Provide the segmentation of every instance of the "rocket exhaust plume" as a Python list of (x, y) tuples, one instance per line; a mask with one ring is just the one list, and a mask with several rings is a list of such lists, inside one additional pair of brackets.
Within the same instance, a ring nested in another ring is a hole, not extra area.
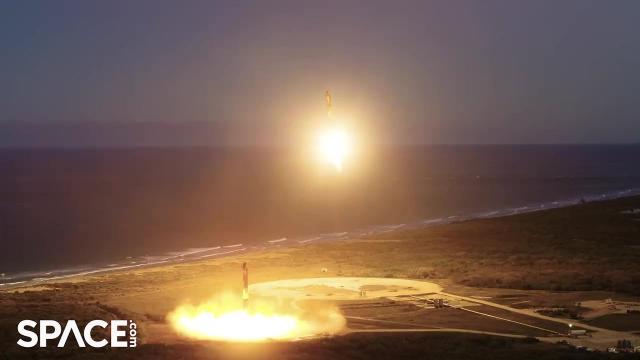
[(352, 152), (353, 145), (351, 137), (348, 131), (337, 120), (333, 118), (333, 110), (332, 97), (328, 89), (325, 93), (325, 103), (327, 110), (327, 127), (318, 134), (317, 143), (317, 148), (318, 154), (321, 160), (330, 164), (340, 173), (343, 168), (343, 164)]
[(325, 101), (327, 109), (327, 118), (330, 119), (332, 118), (332, 98), (330, 93), (329, 90), (326, 90), (325, 95)]
[(321, 335), (327, 335), (339, 333), (344, 327), (347, 322), (338, 309), (333, 304), (305, 301), (296, 301), (292, 299), (253, 297), (249, 304), (248, 271), (247, 263), (242, 263), (243, 288), (242, 293), (242, 302), (237, 295), (227, 293), (219, 295), (206, 302), (197, 305), (183, 304), (167, 315), (168, 321), (179, 334), (191, 338), (202, 340), (243, 341), (290, 340)]
[(247, 263), (243, 262), (242, 266), (243, 282), (243, 292), (242, 296), (243, 300), (243, 308), (246, 310), (248, 306), (249, 297), (248, 282), (248, 270)]

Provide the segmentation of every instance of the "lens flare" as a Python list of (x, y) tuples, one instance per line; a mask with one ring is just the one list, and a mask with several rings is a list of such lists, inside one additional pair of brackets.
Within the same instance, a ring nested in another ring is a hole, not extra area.
[(292, 302), (261, 299), (252, 299), (251, 306), (245, 309), (240, 301), (231, 296), (222, 296), (204, 303), (197, 305), (186, 304), (179, 307), (168, 315), (168, 320), (176, 331), (180, 334), (187, 337), (202, 340), (216, 340), (246, 342), (274, 340), (288, 340), (321, 335), (327, 335), (337, 333), (344, 327), (345, 319), (335, 307), (326, 305), (301, 306)]
[(327, 129), (319, 134), (317, 144), (318, 154), (323, 161), (327, 162), (335, 167), (337, 171), (342, 172), (344, 162), (346, 158), (352, 151), (352, 141), (347, 131), (342, 128), (337, 127), (335, 128)]

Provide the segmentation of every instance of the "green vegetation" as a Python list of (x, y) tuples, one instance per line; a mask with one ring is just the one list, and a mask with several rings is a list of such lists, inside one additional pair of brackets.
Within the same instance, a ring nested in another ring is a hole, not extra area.
[(606, 315), (593, 319), (588, 322), (591, 325), (604, 328), (621, 331), (640, 331), (640, 313), (633, 313), (629, 314), (612, 314)]
[(395, 275), (423, 278), (450, 278), (459, 283), (471, 286), (526, 289), (565, 290), (609, 290), (640, 295), (640, 215), (624, 214), (625, 210), (640, 208), (640, 196), (617, 200), (591, 203), (564, 208), (498, 218), (469, 221), (417, 230), (403, 231), (381, 235), (375, 238), (401, 239), (401, 243), (375, 244), (389, 266), (389, 272)]

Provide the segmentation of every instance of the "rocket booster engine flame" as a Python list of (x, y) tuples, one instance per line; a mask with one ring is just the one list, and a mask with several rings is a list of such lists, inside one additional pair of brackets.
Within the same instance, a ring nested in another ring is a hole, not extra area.
[(183, 304), (168, 315), (167, 319), (179, 334), (191, 338), (204, 340), (249, 341), (282, 340), (295, 339), (322, 334), (332, 334), (341, 331), (345, 325), (346, 321), (340, 312), (335, 306), (328, 304), (301, 304), (289, 299), (255, 298), (249, 305), (248, 272), (248, 267), (245, 261), (242, 266), (243, 291), (241, 304), (239, 297), (228, 294), (222, 294), (204, 303), (197, 305)]
[(243, 301), (243, 307), (246, 309), (248, 305), (249, 298), (248, 281), (248, 270), (247, 263), (243, 262), (242, 266), (243, 280), (243, 291), (242, 295)]
[(325, 95), (325, 99), (327, 110), (327, 116), (330, 120), (332, 117), (332, 98), (330, 93), (329, 90), (326, 90)]
[(317, 141), (317, 148), (318, 154), (321, 160), (332, 165), (338, 172), (342, 171), (345, 160), (350, 154), (353, 146), (351, 138), (349, 134), (338, 122), (333, 119), (332, 108), (332, 97), (328, 89), (325, 93), (325, 100), (327, 111), (327, 117), (329, 126), (324, 129), (318, 134)]

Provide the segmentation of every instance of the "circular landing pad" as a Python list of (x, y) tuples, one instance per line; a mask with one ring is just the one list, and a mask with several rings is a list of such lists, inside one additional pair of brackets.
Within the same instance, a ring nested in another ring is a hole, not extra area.
[(259, 296), (280, 297), (303, 299), (344, 300), (355, 300), (365, 298), (376, 298), (438, 293), (443, 289), (438, 285), (434, 283), (414, 280), (386, 278), (346, 277), (329, 277), (325, 278), (310, 278), (281, 280), (252, 284), (249, 289), (251, 293)]

